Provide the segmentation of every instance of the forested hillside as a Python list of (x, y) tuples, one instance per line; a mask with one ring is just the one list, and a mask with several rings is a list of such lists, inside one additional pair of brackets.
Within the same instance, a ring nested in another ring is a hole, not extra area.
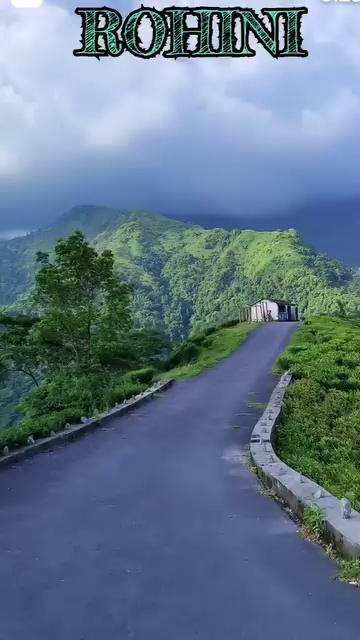
[(352, 271), (341, 263), (320, 255), (305, 245), (300, 235), (294, 230), (274, 232), (228, 231), (221, 229), (209, 229), (142, 212), (123, 212), (95, 207), (78, 207), (59, 219), (56, 225), (21, 238), (0, 243), (0, 304), (9, 305), (23, 299), (28, 293), (33, 283), (35, 270), (34, 256), (38, 250), (51, 250), (58, 238), (65, 237), (75, 229), (81, 229), (97, 250), (110, 249), (114, 255), (116, 268), (127, 281), (133, 285), (133, 302), (135, 318), (140, 325), (150, 322), (165, 329), (172, 340), (180, 340), (192, 330), (237, 316), (239, 306), (264, 296), (286, 298), (298, 303), (301, 315), (341, 312), (355, 313), (360, 306), (357, 284)]
[(80, 231), (75, 231), (67, 237), (56, 242), (53, 254), (39, 251), (36, 257), (37, 268), (34, 286), (31, 292), (31, 304), (19, 304), (18, 309), (13, 308), (9, 314), (4, 307), (0, 317), (0, 426), (6, 427), (0, 435), (0, 448), (25, 444), (29, 437), (49, 435), (53, 431), (61, 429), (69, 422), (79, 421), (83, 416), (95, 414), (142, 391), (154, 379), (155, 371), (164, 366), (170, 350), (166, 336), (150, 327), (139, 329), (135, 325), (131, 308), (131, 289), (116, 272), (112, 251), (97, 252)]

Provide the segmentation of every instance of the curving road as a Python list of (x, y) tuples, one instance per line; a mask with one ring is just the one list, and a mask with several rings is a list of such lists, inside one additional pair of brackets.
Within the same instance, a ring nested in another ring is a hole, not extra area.
[(294, 525), (276, 503), (259, 493), (258, 481), (244, 466), (241, 455), (260, 409), (248, 404), (267, 401), (275, 382), (270, 369), (295, 327), (291, 324), (271, 324), (260, 327), (234, 355), (192, 381), (182, 382), (145, 407), (72, 444), (39, 456), (0, 473), (0, 640), (320, 640), (345, 640), (358, 637), (360, 626), (360, 592), (332, 580), (337, 570), (321, 549), (302, 540)]

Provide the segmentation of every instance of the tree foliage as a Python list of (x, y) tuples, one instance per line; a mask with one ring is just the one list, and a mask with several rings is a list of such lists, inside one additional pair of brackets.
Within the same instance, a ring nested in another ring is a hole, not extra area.
[(7, 378), (10, 373), (21, 373), (29, 377), (34, 384), (38, 387), (39, 381), (40, 357), (38, 345), (34, 339), (34, 329), (39, 319), (24, 315), (19, 315), (15, 317), (3, 315), (0, 318), (0, 376)]
[(130, 290), (128, 285), (121, 282), (114, 270), (114, 259), (112, 253), (106, 250), (99, 254), (86, 240), (81, 231), (77, 231), (68, 238), (59, 240), (55, 248), (54, 257), (52, 261), (48, 253), (39, 252), (36, 259), (41, 269), (37, 272), (33, 299), (39, 310), (41, 318), (36, 327), (37, 338), (42, 348), (40, 356), (44, 369), (50, 373), (62, 368), (72, 369), (76, 372), (84, 372), (95, 369), (106, 362), (106, 354), (120, 349), (125, 335), (130, 330)]
[[(51, 425), (63, 424), (63, 419), (96, 412), (144, 388), (154, 374), (153, 369), (139, 369), (149, 363), (156, 365), (167, 353), (170, 345), (156, 328), (134, 328), (131, 314), (131, 300), (132, 288), (121, 280), (114, 267), (114, 259), (111, 250), (96, 251), (79, 231), (75, 231), (68, 238), (57, 241), (53, 255), (38, 251), (35, 284), (31, 297), (32, 315), (4, 315), (0, 320), (0, 370), (5, 376), (15, 372), (27, 375), (38, 388), (30, 393), (22, 403), (24, 433), (36, 427), (33, 421), (48, 414)], [(136, 370), (133, 378), (126, 378), (126, 371)], [(45, 420), (42, 429), (46, 430)]]

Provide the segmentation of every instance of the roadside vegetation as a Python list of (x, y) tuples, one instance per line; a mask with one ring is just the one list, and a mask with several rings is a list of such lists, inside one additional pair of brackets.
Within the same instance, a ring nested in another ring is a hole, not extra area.
[(166, 370), (160, 374), (160, 378), (186, 379), (191, 378), (199, 374), (202, 370), (212, 367), (220, 361), (230, 355), (243, 343), (246, 338), (256, 327), (256, 325), (248, 323), (239, 324), (237, 320), (232, 322), (227, 323), (219, 328), (210, 328), (189, 338), (175, 351), (169, 359), (166, 365)]
[[(120, 274), (123, 285), (133, 282), (134, 288), (129, 293), (129, 329), (134, 336), (135, 328), (158, 327), (175, 348), (191, 334), (197, 335), (207, 326), (218, 326), (239, 315), (239, 307), (261, 297), (278, 297), (280, 290), (283, 297), (297, 301), (300, 317), (318, 314), (357, 314), (360, 308), (360, 278), (350, 269), (339, 262), (320, 255), (308, 247), (296, 231), (257, 232), (249, 230), (229, 231), (222, 229), (207, 229), (139, 211), (124, 212), (98, 207), (77, 207), (58, 220), (54, 226), (7, 242), (0, 242), (0, 302), (8, 316), (17, 317), (21, 314), (34, 318), (33, 286), (38, 289), (37, 275), (43, 265), (35, 260), (39, 251), (55, 260), (54, 248), (58, 238), (67, 238), (79, 228), (98, 256), (111, 255), (115, 274)], [(12, 363), (10, 370), (6, 363), (7, 379), (0, 387), (0, 426), (15, 426), (23, 414), (18, 404), (35, 383)], [(127, 370), (159, 365), (156, 354), (138, 357), (120, 367), (121, 377)], [(105, 390), (118, 385), (118, 369), (115, 363), (101, 363)], [(42, 361), (41, 369), (35, 368), (42, 381), (50, 379)], [(186, 371), (177, 371), (175, 375), (196, 373), (196, 367), (192, 366)], [(48, 311), (37, 304), (35, 313), (42, 317)], [(125, 326), (120, 316), (119, 329), (125, 338)], [(170, 348), (161, 352), (161, 360), (169, 356)], [(116, 379), (108, 384), (107, 377), (113, 371)], [(97, 288), (97, 300), (104, 294), (104, 288)], [(99, 386), (95, 384), (95, 402), (101, 409), (96, 396)], [(71, 300), (62, 307), (67, 314)], [(198, 370), (207, 365), (206, 361), (198, 363)], [(191, 361), (203, 359), (198, 352)], [(32, 338), (37, 331), (34, 326), (30, 331)], [(131, 352), (137, 344), (131, 339)], [(225, 344), (224, 357), (230, 351)], [(235, 335), (225, 334), (226, 341)], [(177, 368), (190, 363), (184, 360)], [(210, 365), (217, 361), (216, 353)]]
[(305, 321), (303, 326), (294, 336), (288, 348), (278, 360), (277, 369), (280, 373), (290, 369), (295, 378), (286, 395), (281, 423), (277, 432), (277, 451), (284, 461), (299, 472), (313, 479), (339, 498), (346, 497), (350, 499), (355, 509), (360, 509), (360, 322), (344, 318), (317, 317)]
[(360, 587), (360, 558), (354, 559), (345, 559), (341, 557), (332, 544), (326, 544), (324, 538), (325, 529), (324, 524), (325, 512), (317, 504), (313, 504), (305, 508), (302, 521), (301, 529), (301, 533), (305, 539), (322, 545), (330, 559), (337, 563), (338, 569), (338, 579), (343, 582), (347, 582), (353, 586)]
[(360, 559), (355, 559), (351, 560), (339, 560), (340, 566), (340, 574), (339, 576), (341, 581), (350, 583), (354, 586), (360, 587)]
[(27, 393), (19, 405), (21, 418), (14, 426), (0, 430), (0, 447), (12, 448), (26, 443), (29, 437), (44, 437), (64, 428), (65, 424), (79, 422), (82, 417), (92, 416), (145, 390), (153, 381), (156, 368), (169, 354), (169, 345), (165, 338), (153, 329), (136, 329), (133, 324), (131, 309), (131, 288), (120, 280), (115, 271), (113, 255), (110, 251), (97, 252), (86, 240), (81, 232), (74, 232), (68, 239), (58, 241), (53, 257), (46, 253), (37, 253), (37, 272), (35, 286), (32, 292), (28, 313), (1, 315), (0, 320), (0, 374), (4, 385), (13, 376), (27, 381)]
[(324, 531), (324, 512), (318, 505), (314, 504), (313, 505), (306, 507), (304, 511), (302, 525), (302, 534), (308, 539), (313, 540), (317, 542), (321, 541)]
[(108, 250), (98, 252), (87, 241), (81, 232), (75, 231), (67, 239), (58, 240), (53, 255), (39, 252), (36, 259), (37, 271), (34, 288), (27, 301), (26, 312), (12, 309), (0, 315), (0, 380), (2, 384), (3, 403), (13, 384), (13, 406), (9, 403), (7, 413), (10, 419), (7, 427), (0, 429), (0, 450), (7, 446), (11, 449), (26, 444), (30, 436), (34, 438), (45, 437), (64, 428), (66, 424), (78, 423), (83, 418), (93, 416), (144, 391), (155, 379), (183, 378), (192, 377), (231, 354), (245, 339), (254, 326), (231, 321), (219, 327), (209, 327), (174, 347), (166, 336), (153, 328), (137, 328), (132, 306), (135, 291), (118, 277), (112, 252)]

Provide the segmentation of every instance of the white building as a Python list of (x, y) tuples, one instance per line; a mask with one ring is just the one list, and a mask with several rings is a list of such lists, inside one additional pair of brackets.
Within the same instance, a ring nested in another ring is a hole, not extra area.
[(285, 300), (271, 299), (263, 299), (256, 302), (250, 306), (251, 312), (251, 321), (258, 322), (271, 320), (280, 321), (298, 321), (298, 309), (296, 305)]

